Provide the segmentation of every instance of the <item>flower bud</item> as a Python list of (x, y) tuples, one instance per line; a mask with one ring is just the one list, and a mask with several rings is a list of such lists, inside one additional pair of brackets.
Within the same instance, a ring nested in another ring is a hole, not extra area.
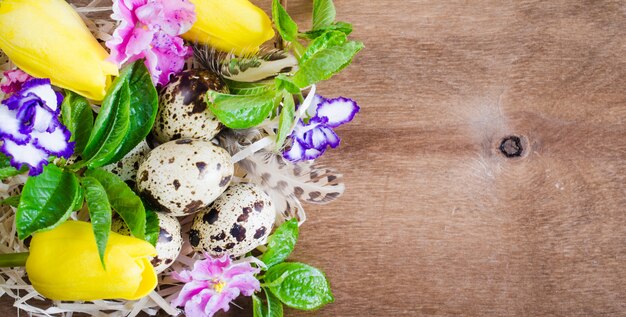
[(182, 35), (183, 39), (208, 45), (225, 52), (232, 52), (238, 55), (252, 54), (257, 52), (262, 44), (274, 37), (271, 20), (264, 11), (247, 0), (190, 0), (195, 6), (197, 20), (189, 31)]
[(118, 69), (113, 63), (106, 61), (109, 55), (93, 36), (75, 10), (65, 0), (1, 0), (0, 5), (0, 49), (21, 69), (32, 76), (42, 78), (50, 78), (53, 85), (71, 90), (88, 98), (99, 101), (104, 98), (107, 86), (110, 82), (110, 75), (118, 75)]

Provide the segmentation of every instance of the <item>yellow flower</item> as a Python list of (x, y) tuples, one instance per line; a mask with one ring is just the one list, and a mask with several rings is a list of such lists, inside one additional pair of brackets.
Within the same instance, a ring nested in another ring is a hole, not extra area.
[(93, 36), (85, 25), (81, 18), (65, 0), (0, 0), (0, 49), (20, 68), (32, 76), (42, 78), (50, 78), (53, 85), (68, 89), (96, 101), (100, 101), (104, 98), (107, 86), (110, 82), (110, 75), (118, 76), (118, 69), (114, 64), (106, 61), (109, 55)]
[(156, 251), (154, 247), (145, 241), (111, 232), (106, 249), (105, 258), (106, 271), (101, 265), (91, 224), (77, 221), (68, 221), (49, 231), (34, 234), (31, 242), (29, 255), (26, 264), (26, 269), (29, 279), (36, 290), (44, 296), (53, 300), (81, 301), (107, 299), (123, 299), (134, 300), (146, 296), (157, 286), (157, 277), (149, 258), (156, 255)]
[(265, 12), (247, 0), (190, 0), (195, 6), (197, 20), (189, 31), (181, 36), (185, 39), (209, 45), (221, 51), (232, 52), (238, 55), (252, 54), (258, 52), (260, 45), (274, 37), (274, 32), (272, 28), (272, 22)]

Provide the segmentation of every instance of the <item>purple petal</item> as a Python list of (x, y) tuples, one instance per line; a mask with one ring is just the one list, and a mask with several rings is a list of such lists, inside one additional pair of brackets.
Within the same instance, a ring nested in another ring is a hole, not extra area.
[(34, 176), (40, 174), (43, 170), (44, 166), (48, 164), (48, 159), (49, 155), (43, 150), (36, 147), (31, 143), (23, 144), (25, 145), (18, 144), (9, 139), (5, 139), (1, 151), (11, 157), (11, 165), (17, 169), (19, 169), (24, 165), (28, 165), (30, 168), (29, 175)]
[(300, 161), (304, 159), (305, 151), (305, 149), (303, 145), (296, 139), (294, 139), (292, 144), (290, 148), (283, 153), (283, 157), (288, 160), (294, 162)]
[(329, 145), (333, 148), (334, 148), (338, 147), (340, 143), (340, 139), (336, 133), (330, 128), (328, 127), (321, 127), (319, 130), (325, 135), (325, 139), (328, 146)]
[(11, 110), (7, 107), (0, 105), (0, 138), (5, 138), (10, 139), (21, 144), (25, 144), (29, 140), (29, 136), (20, 133), (21, 123), (16, 117), (17, 115), (17, 110)]
[(322, 129), (323, 127), (318, 127), (307, 132), (304, 136), (304, 144), (308, 148), (312, 148), (320, 150), (326, 148), (328, 144), (327, 136)]
[(41, 132), (35, 131), (31, 134), (33, 145), (47, 152), (49, 155), (53, 155), (59, 157), (69, 158), (74, 152), (74, 142), (68, 142), (71, 134), (67, 129), (62, 126), (60, 126), (52, 132)]
[(306, 160), (312, 160), (316, 159), (325, 153), (325, 149), (320, 150), (312, 148), (310, 149), (306, 149), (304, 152), (303, 159)]
[(52, 110), (55, 114), (59, 113), (60, 109), (59, 107), (63, 99), (59, 99), (57, 93), (53, 90), (49, 79), (31, 79), (22, 86), (22, 89), (19, 93), (23, 96), (27, 96), (31, 93), (41, 99), (46, 106)]
[(320, 95), (317, 94), (315, 95), (310, 107), (307, 110), (307, 115), (310, 117), (314, 117), (316, 114), (317, 109), (319, 105), (320, 105), (327, 100), (326, 99)]
[(324, 118), (328, 119), (327, 125), (334, 128), (351, 121), (359, 110), (360, 109), (356, 102), (352, 100), (347, 98), (339, 97), (339, 98), (323, 101), (317, 108), (317, 117)]

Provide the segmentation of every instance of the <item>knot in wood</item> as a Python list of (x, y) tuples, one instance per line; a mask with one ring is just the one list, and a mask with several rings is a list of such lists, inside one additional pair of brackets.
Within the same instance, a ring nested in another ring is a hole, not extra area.
[(524, 149), (522, 144), (522, 140), (517, 136), (509, 136), (504, 138), (503, 138), (501, 142), (499, 147), (500, 151), (504, 156), (508, 158), (521, 157), (523, 153)]

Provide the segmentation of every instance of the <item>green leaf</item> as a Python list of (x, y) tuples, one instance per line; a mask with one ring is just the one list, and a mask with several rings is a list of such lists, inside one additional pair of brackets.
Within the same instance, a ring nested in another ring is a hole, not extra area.
[(281, 302), (275, 295), (268, 291), (266, 291), (267, 305), (267, 312), (266, 317), (283, 317), (284, 312), (283, 311), (283, 306)]
[(158, 217), (156, 213), (150, 209), (146, 209), (146, 225), (145, 240), (155, 247), (159, 237), (160, 231), (160, 226)]
[(336, 45), (346, 35), (340, 32), (328, 32), (332, 34), (322, 36), (314, 41), (304, 54), (298, 72), (294, 75), (293, 82), (301, 88), (307, 87), (318, 82), (329, 79), (334, 75), (350, 64), (355, 55), (365, 46), (360, 42), (351, 41)]
[(89, 211), (90, 218), (99, 253), (100, 259), (103, 266), (105, 266), (104, 257), (111, 227), (111, 220), (112, 216), (111, 209), (105, 188), (94, 177), (85, 177), (81, 179), (82, 186)]
[(84, 193), (81, 187), (79, 186), (78, 190), (72, 205), (72, 211), (76, 211), (80, 210), (83, 206), (84, 202)]
[(304, 33), (300, 34), (300, 36), (306, 38), (311, 39), (315, 39), (330, 31), (338, 31), (344, 33), (346, 36), (351, 34), (353, 30), (352, 24), (344, 22), (337, 22), (330, 25), (320, 28), (320, 29), (308, 31)]
[(37, 176), (28, 178), (22, 191), (22, 196), (16, 214), (16, 225), (19, 239), (24, 239), (34, 233), (39, 231), (51, 229), (63, 222), (70, 216), (76, 195), (78, 195), (79, 185), (78, 179), (73, 173), (65, 172), (55, 165), (47, 165), (41, 174)]
[(65, 96), (61, 107), (63, 124), (67, 127), (71, 134), (70, 141), (75, 142), (75, 147), (74, 154), (79, 155), (82, 153), (86, 146), (94, 123), (94, 113), (87, 99), (69, 90), (65, 90)]
[(0, 153), (0, 180), (1, 180), (14, 176), (18, 175), (26, 171), (28, 169), (25, 165), (19, 170), (10, 165), (10, 158), (6, 156), (2, 153)]
[(277, 150), (281, 149), (287, 137), (291, 134), (294, 120), (295, 116), (295, 104), (291, 93), (285, 91), (283, 94), (283, 105), (281, 113), (279, 119), (279, 124), (276, 139), (276, 144), (275, 149)]
[(114, 163), (120, 160), (146, 138), (152, 128), (156, 118), (158, 106), (158, 95), (150, 74), (143, 60), (138, 60), (121, 71), (120, 77), (126, 77), (128, 82), (130, 91), (130, 101), (129, 105), (130, 125), (121, 144), (119, 145), (115, 154), (110, 158), (106, 164)]
[(314, 0), (313, 9), (313, 30), (318, 30), (322, 28), (326, 27), (332, 24), (336, 17), (336, 10), (334, 4), (332, 0)]
[(301, 92), (300, 88), (293, 83), (291, 77), (288, 76), (284, 74), (279, 74), (275, 79), (275, 83), (278, 91), (279, 90), (285, 90), (293, 94), (297, 94), (301, 93)]
[(117, 152), (125, 137), (130, 127), (130, 90), (128, 82), (122, 77), (118, 77), (114, 82), (104, 100), (99, 114), (96, 120), (88, 142), (83, 152), (83, 157), (86, 161), (82, 164), (93, 168), (106, 165)]
[(284, 261), (293, 251), (299, 235), (298, 221), (295, 219), (291, 219), (280, 226), (276, 230), (268, 239), (267, 250), (260, 259), (262, 261), (269, 267), (273, 266)]
[(226, 126), (233, 129), (247, 129), (258, 125), (264, 121), (271, 113), (275, 105), (276, 95), (276, 91), (270, 90), (260, 94), (250, 95), (234, 95), (224, 94), (213, 91), (208, 91), (209, 106), (214, 115)]
[(259, 297), (253, 294), (252, 296), (253, 302), (253, 317), (262, 317), (266, 316), (264, 314), (265, 306), (262, 301)]
[(280, 3), (279, 0), (273, 0), (272, 9), (272, 15), (277, 29), (282, 38), (286, 41), (292, 42), (297, 41), (298, 27), (294, 20), (291, 18), (285, 9)]
[(224, 79), (225, 82), (229, 88), (230, 93), (234, 95), (254, 95), (261, 94), (270, 90), (273, 90), (275, 86), (275, 82), (259, 82), (255, 83), (232, 81), (234, 80)]
[(281, 263), (270, 268), (265, 275), (265, 281), (268, 285), (269, 290), (281, 301), (286, 305), (293, 308), (303, 310), (314, 310), (334, 301), (330, 286), (323, 273), (317, 269), (308, 265), (300, 263)]
[(0, 205), (6, 205), (18, 208), (21, 197), (21, 195), (15, 195), (17, 196), (12, 196), (3, 200), (0, 200)]
[(133, 236), (141, 239), (145, 239), (146, 225), (146, 216), (145, 209), (141, 200), (132, 190), (128, 185), (117, 176), (107, 171), (100, 169), (88, 170), (85, 175), (94, 178), (100, 182), (105, 189), (108, 197), (109, 202), (112, 207), (121, 217), (129, 228)]

